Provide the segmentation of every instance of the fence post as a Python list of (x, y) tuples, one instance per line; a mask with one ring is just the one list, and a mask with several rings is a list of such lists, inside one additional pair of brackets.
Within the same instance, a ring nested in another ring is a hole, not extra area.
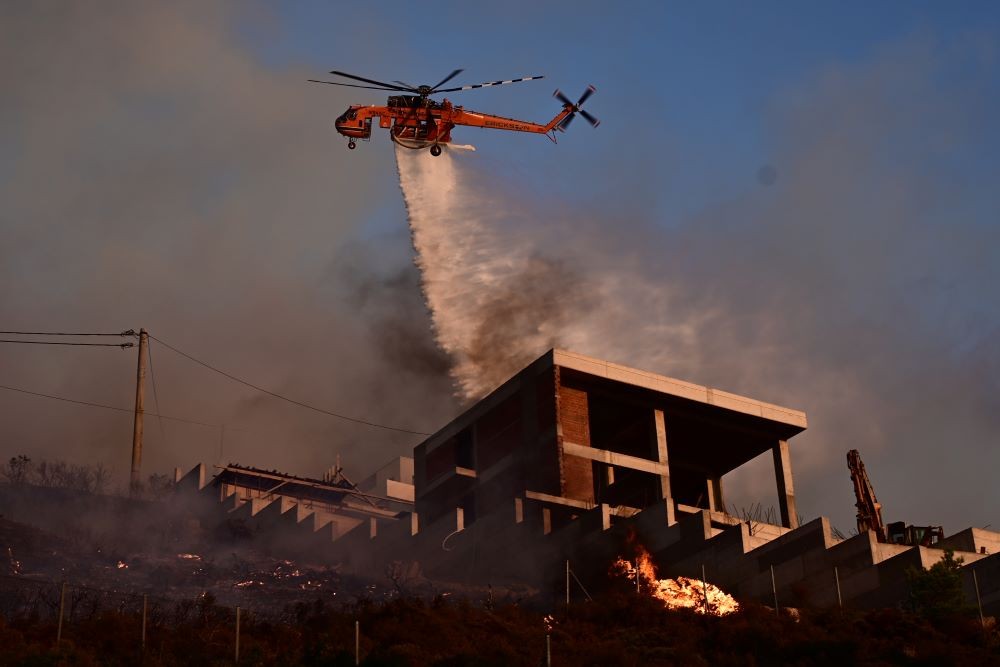
[(57, 629), (56, 647), (60, 644), (61, 640), (63, 624), (64, 611), (66, 587), (65, 581), (61, 584), (61, 589)]
[(570, 561), (567, 559), (565, 563), (565, 578), (566, 582), (565, 593), (565, 601), (568, 608), (570, 601)]
[(357, 619), (355, 622), (355, 665), (360, 665), (360, 637), (359, 622)]
[(977, 575), (975, 569), (972, 569), (973, 578), (980, 620), (981, 621), (981, 625), (985, 630), (985, 622), (983, 612)]
[(705, 565), (703, 563), (701, 567), (702, 573), (703, 592), (704, 598), (703, 604), (704, 608), (704, 613), (707, 615), (709, 611), (708, 598), (707, 582), (706, 577)]
[(835, 565), (834, 570), (836, 589), (837, 594), (838, 606), (841, 610), (843, 607), (841, 590), (839, 578), (839, 574), (838, 567)]
[(240, 644), (240, 625), (241, 611), (239, 606), (237, 606), (236, 609), (235, 642), (235, 663), (239, 664)]
[(546, 667), (551, 667), (551, 636), (548, 632), (546, 635)]
[(776, 583), (774, 570), (773, 563), (770, 567), (770, 574), (772, 586), (773, 595), (774, 599), (775, 611), (776, 615), (780, 615), (778, 604), (778, 599), (776, 589)]
[(147, 594), (143, 594), (142, 618), (141, 639), (141, 649), (144, 653), (146, 645), (147, 611)]

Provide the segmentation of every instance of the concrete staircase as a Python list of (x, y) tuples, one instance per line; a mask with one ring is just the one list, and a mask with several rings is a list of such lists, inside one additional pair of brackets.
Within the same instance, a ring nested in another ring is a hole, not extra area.
[(394, 565), (403, 564), (432, 578), (499, 585), (520, 583), (544, 587), (562, 585), (566, 559), (581, 580), (600, 581), (608, 575), (605, 569), (618, 556), (631, 558), (635, 541), (650, 551), (661, 577), (700, 577), (703, 566), (708, 580), (740, 598), (773, 604), (775, 588), (781, 606), (813, 605), (829, 608), (838, 604), (837, 583), (843, 604), (860, 607), (893, 606), (908, 599), (906, 571), (911, 568), (928, 568), (942, 558), (947, 547), (963, 560), (964, 583), (970, 604), (975, 605), (974, 570), (985, 614), (1000, 614), (1000, 533), (969, 528), (945, 539), (938, 549), (878, 543), (871, 531), (842, 540), (833, 535), (828, 518), (820, 517), (793, 530), (764, 523), (746, 522), (720, 512), (668, 506), (663, 500), (629, 516), (605, 505), (579, 510), (555, 529), (543, 515), (547, 504), (526, 497), (513, 499), (511, 507), (482, 516), (467, 526), (460, 508), (426, 524), (412, 512), (389, 518), (366, 515), (363, 508), (336, 513), (315, 511), (290, 498), (240, 500), (231, 495), (221, 499), (219, 489), (207, 484), (203, 464), (177, 479), (177, 495), (205, 527), (231, 520), (242, 522), (265, 549), (318, 562), (337, 563), (354, 574), (381, 577)]

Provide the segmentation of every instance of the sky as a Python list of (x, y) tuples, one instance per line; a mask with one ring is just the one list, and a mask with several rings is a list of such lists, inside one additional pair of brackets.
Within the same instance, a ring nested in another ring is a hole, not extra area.
[[(381, 80), (432, 83), (460, 67), (459, 84), (543, 74), (546, 79), (455, 95), (468, 108), (540, 122), (559, 111), (555, 87), (575, 98), (591, 83), (598, 91), (585, 105), (602, 125), (578, 122), (554, 145), (540, 137), (457, 128), (455, 141), (476, 145), (469, 176), (492, 207), (509, 203), (509, 233), (600, 286), (615, 284), (620, 326), (600, 329), (600, 352), (609, 359), (805, 410), (812, 427), (792, 442), (800, 512), (807, 518), (826, 514), (846, 533), (853, 524), (853, 499), (843, 456), (848, 448), (860, 448), (888, 517), (958, 528), (1000, 524), (1000, 489), (990, 472), (1000, 468), (999, 202), (1000, 8), (990, 2), (528, 3), (175, 3), (7, 3), (0, 16), (0, 329), (114, 331), (143, 326), (174, 347), (268, 388), (352, 416), (427, 433), (463, 409), (421, 295), (392, 146), (382, 131), (350, 153), (331, 123), (350, 103), (382, 103), (379, 92), (305, 83), (334, 68)], [(227, 427), (147, 422), (149, 472), (229, 460), (317, 476), (339, 455), (360, 477), (421, 438), (357, 426), (279, 402), (204, 371), (153, 341), (152, 354), (160, 412)], [(0, 455), (102, 462), (124, 475), (132, 430), (129, 416), (0, 391)], [(127, 408), (133, 391), (135, 355), (115, 349), (42, 349), (0, 344), (1, 384)], [(760, 463), (731, 487), (738, 503), (774, 482)], [(568, 328), (551, 339), (560, 344), (577, 340)], [(582, 328), (595, 308), (577, 313)]]

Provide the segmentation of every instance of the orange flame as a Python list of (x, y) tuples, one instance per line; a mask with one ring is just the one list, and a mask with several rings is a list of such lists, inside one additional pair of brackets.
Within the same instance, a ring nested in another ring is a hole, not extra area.
[(636, 581), (637, 588), (658, 599), (669, 609), (685, 608), (692, 609), (697, 612), (721, 616), (736, 612), (739, 608), (739, 603), (731, 596), (716, 586), (708, 582), (684, 577), (673, 579), (658, 579), (655, 566), (648, 551), (636, 542), (637, 555), (634, 563), (623, 558), (619, 557), (612, 566), (611, 573)]

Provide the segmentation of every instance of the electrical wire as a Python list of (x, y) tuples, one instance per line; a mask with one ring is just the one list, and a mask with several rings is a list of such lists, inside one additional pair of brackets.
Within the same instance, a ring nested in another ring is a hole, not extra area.
[[(134, 413), (134, 409), (130, 408), (125, 408), (78, 400), (37, 392), (27, 390), (10, 386), (0, 385), (0, 389), (34, 396), (47, 398), (70, 403), (126, 413)], [(213, 424), (187, 419), (165, 415), (156, 414), (144, 412), (145, 415), (161, 417), (168, 420), (214, 428), (222, 428), (217, 424)]]
[(130, 342), (124, 343), (91, 343), (69, 342), (36, 341), (0, 339), (0, 343), (26, 344), (41, 345), (81, 346), (110, 347), (119, 347), (123, 349), (134, 347), (134, 343)]
[(174, 347), (149, 333), (148, 337), (187, 359), (223, 376), (233, 381), (292, 404), (330, 416), (347, 421), (376, 428), (415, 435), (426, 436), (431, 434), (404, 428), (390, 426), (348, 416), (323, 409), (282, 395), (225, 372)]
[(0, 335), (25, 335), (48, 336), (104, 336), (108, 337), (113, 336), (128, 336), (136, 334), (132, 329), (117, 333), (96, 333), (88, 332), (82, 333), (60, 332), (34, 332), (12, 331), (0, 331)]

